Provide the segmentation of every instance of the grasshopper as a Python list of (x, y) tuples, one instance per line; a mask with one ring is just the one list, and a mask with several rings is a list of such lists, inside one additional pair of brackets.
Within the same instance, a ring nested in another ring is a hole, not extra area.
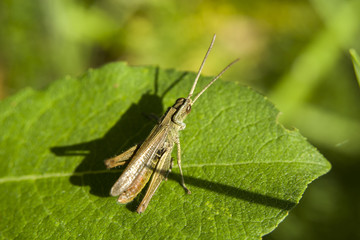
[(119, 155), (104, 161), (107, 168), (111, 168), (125, 164), (126, 161), (131, 160), (127, 167), (111, 189), (110, 196), (118, 196), (118, 202), (124, 204), (132, 201), (141, 191), (145, 186), (152, 175), (153, 175), (146, 193), (137, 209), (138, 214), (145, 211), (152, 197), (162, 181), (167, 178), (167, 174), (171, 171), (172, 163), (171, 154), (176, 143), (177, 147), (177, 163), (179, 167), (181, 178), (181, 185), (189, 195), (191, 191), (186, 187), (181, 166), (181, 153), (179, 131), (184, 130), (186, 126), (184, 120), (191, 111), (192, 106), (201, 95), (232, 65), (240, 59), (237, 59), (224, 68), (208, 85), (195, 96), (193, 100), (191, 99), (204, 65), (209, 53), (213, 46), (216, 36), (215, 34), (203, 60), (194, 82), (187, 98), (178, 98), (173, 106), (169, 108), (165, 114), (161, 117), (158, 123), (152, 130), (149, 135), (141, 145), (136, 145)]

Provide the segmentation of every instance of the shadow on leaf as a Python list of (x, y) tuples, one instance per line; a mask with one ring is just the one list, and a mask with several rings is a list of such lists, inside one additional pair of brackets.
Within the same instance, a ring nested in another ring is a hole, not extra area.
[[(207, 180), (196, 178), (189, 176), (184, 176), (184, 180), (187, 185), (194, 186), (224, 195), (235, 198), (241, 199), (250, 202), (279, 209), (285, 210), (289, 210), (293, 208), (297, 203), (287, 200), (285, 200), (274, 197), (269, 196), (259, 193), (252, 192), (247, 190), (240, 189), (240, 188), (220, 183), (218, 183)], [(181, 178), (180, 174), (171, 173), (168, 178), (173, 179), (178, 182), (181, 183)]]
[[(114, 125), (107, 131), (103, 137), (89, 141), (67, 146), (57, 146), (50, 149), (56, 156), (84, 156), (82, 162), (78, 165), (70, 179), (71, 183), (78, 186), (90, 186), (90, 193), (102, 197), (109, 197), (109, 192), (111, 187), (119, 176), (119, 171), (106, 171), (104, 160), (116, 155), (136, 144), (141, 143), (147, 136), (155, 124), (155, 123), (145, 116), (152, 114), (159, 116), (163, 113), (163, 106), (162, 101), (164, 96), (179, 82), (184, 78), (187, 73), (182, 74), (165, 90), (161, 96), (157, 95), (158, 89), (158, 69), (156, 69), (154, 80), (154, 86), (155, 90), (153, 94), (147, 93), (142, 96), (138, 103), (132, 104), (129, 108)], [(85, 174), (96, 172), (99, 174)]]

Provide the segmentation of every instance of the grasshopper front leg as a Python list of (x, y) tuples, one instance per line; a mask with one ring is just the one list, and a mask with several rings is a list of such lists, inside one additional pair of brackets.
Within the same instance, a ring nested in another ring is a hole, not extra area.
[(130, 160), (131, 158), (134, 154), (138, 147), (138, 145), (135, 145), (126, 151), (121, 154), (114, 157), (106, 160), (104, 161), (106, 166), (108, 169), (123, 165), (127, 162), (126, 161)]

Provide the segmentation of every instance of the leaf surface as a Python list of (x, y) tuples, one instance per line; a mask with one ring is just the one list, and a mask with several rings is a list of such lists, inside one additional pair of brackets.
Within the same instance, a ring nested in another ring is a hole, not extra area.
[[(128, 205), (118, 205), (114, 197), (109, 197), (110, 188), (124, 169), (106, 170), (103, 161), (144, 140), (154, 124), (146, 115), (153, 114), (160, 115), (180, 97), (186, 97), (194, 79), (195, 74), (160, 69), (153, 67), (130, 67), (123, 63), (113, 63), (96, 70), (90, 70), (80, 78), (67, 77), (58, 81), (45, 91), (39, 92), (27, 89), (0, 103), (1, 122), (0, 149), (0, 230), (2, 238), (39, 239), (83, 238), (88, 239), (141, 239), (186, 238), (209, 239), (219, 238), (228, 239), (257, 239), (273, 230), (299, 201), (308, 184), (330, 170), (330, 163), (296, 131), (285, 130), (276, 120), (278, 111), (265, 97), (248, 88), (220, 80), (208, 89), (194, 105), (191, 113), (186, 120), (187, 128), (181, 132), (182, 160), (185, 182), (193, 193), (188, 196), (180, 185), (180, 175), (176, 164), (167, 182), (163, 182), (144, 213), (140, 215), (134, 212), (144, 193)], [(204, 87), (210, 78), (202, 77), (196, 91)]]

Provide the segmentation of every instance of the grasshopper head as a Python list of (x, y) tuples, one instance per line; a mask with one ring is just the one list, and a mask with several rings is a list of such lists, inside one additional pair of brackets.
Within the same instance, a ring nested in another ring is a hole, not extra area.
[(175, 103), (172, 107), (176, 109), (177, 109), (176, 116), (176, 120), (180, 122), (182, 122), (191, 111), (192, 101), (190, 98), (178, 98)]

